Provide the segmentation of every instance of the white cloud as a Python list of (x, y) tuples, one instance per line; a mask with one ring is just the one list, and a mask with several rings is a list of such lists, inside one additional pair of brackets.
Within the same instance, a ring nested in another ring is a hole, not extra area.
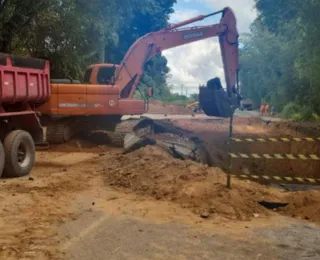
[(191, 87), (196, 88), (199, 84), (203, 84), (207, 80), (206, 76), (209, 74), (216, 76), (223, 77), (223, 74), (221, 57), (216, 54), (220, 52), (219, 45), (217, 39), (210, 39), (201, 41), (192, 44), (179, 47), (165, 51), (164, 53), (168, 60), (168, 64), (171, 70), (170, 72), (171, 76), (170, 83), (178, 87), (182, 84), (187, 87)]
[[(181, 83), (190, 89), (189, 93), (196, 92), (198, 84), (204, 84), (211, 78), (218, 76), (224, 81), (224, 75), (222, 66), (220, 48), (216, 37), (213, 39), (205, 40), (186, 45), (165, 51), (163, 53), (168, 60), (168, 65), (171, 71), (171, 76), (168, 81), (172, 84), (179, 90)], [(239, 33), (249, 31), (250, 23), (256, 18), (256, 13), (253, 7), (254, 5), (254, 0), (178, 0), (186, 3), (190, 3), (194, 2), (207, 8), (212, 11), (221, 9), (227, 6), (232, 8), (237, 18), (238, 27)], [(184, 10), (178, 10), (172, 15), (170, 20), (174, 23), (191, 18), (200, 14), (199, 10), (191, 9), (186, 9)]]
[(189, 18), (194, 17), (200, 15), (200, 12), (198, 10), (190, 9), (186, 9), (184, 10), (177, 10), (172, 14), (171, 14), (170, 18), (170, 22), (173, 23), (174, 23), (189, 19)]
[[(238, 26), (238, 28), (240, 32), (244, 32), (248, 31), (250, 23), (254, 20), (257, 14), (256, 10), (254, 7), (254, 0), (177, 0), (186, 3), (195, 3), (203, 8), (204, 7), (213, 10), (217, 10), (222, 9), (226, 7), (230, 7), (234, 11), (237, 18)], [(187, 11), (191, 12), (195, 12), (194, 8)]]
[(225, 7), (230, 7), (235, 13), (237, 19), (238, 27), (239, 32), (247, 32), (251, 23), (255, 18), (257, 14), (255, 9), (254, 6), (254, 0), (223, 0), (225, 1), (217, 0), (188, 0), (191, 2), (193, 1), (206, 4), (210, 7), (217, 9), (221, 9)]

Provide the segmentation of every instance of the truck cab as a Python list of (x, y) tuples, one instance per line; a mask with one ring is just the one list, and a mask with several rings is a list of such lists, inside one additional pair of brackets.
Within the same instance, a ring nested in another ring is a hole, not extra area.
[(249, 111), (253, 110), (253, 101), (250, 99), (243, 99), (242, 101), (241, 99), (241, 104), (240, 109), (243, 110), (249, 110)]

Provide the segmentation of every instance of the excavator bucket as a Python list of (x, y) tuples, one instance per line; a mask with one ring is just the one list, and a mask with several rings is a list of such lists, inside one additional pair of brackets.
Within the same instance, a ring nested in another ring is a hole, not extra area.
[(216, 78), (208, 81), (206, 87), (200, 87), (199, 92), (199, 98), (200, 106), (204, 112), (208, 116), (213, 116), (218, 117), (227, 118), (231, 117), (234, 113), (236, 106), (236, 102), (237, 104), (236, 98), (230, 98), (225, 90), (221, 87), (220, 79)]

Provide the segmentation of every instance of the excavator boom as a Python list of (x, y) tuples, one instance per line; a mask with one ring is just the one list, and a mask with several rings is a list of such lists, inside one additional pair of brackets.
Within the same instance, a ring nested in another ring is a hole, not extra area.
[[(230, 98), (236, 88), (237, 82), (238, 60), (238, 34), (236, 26), (236, 19), (233, 12), (230, 8), (226, 8), (221, 11), (206, 15), (201, 15), (191, 19), (176, 24), (170, 25), (166, 28), (159, 31), (150, 33), (140, 38), (130, 47), (116, 72), (114, 84), (120, 87), (121, 94), (121, 98), (132, 98), (140, 79), (143, 74), (144, 66), (148, 60), (158, 53), (168, 49), (217, 36), (219, 39), (224, 67), (226, 85), (227, 93)], [(204, 19), (222, 12), (222, 17), (220, 23), (206, 26), (182, 27)]]

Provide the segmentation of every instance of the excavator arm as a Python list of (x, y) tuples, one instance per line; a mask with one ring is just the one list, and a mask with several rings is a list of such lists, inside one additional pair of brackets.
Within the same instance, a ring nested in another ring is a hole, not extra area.
[[(165, 50), (213, 37), (219, 37), (226, 84), (227, 96), (230, 100), (237, 94), (238, 88), (237, 84), (238, 60), (238, 34), (236, 26), (236, 19), (233, 12), (230, 8), (226, 8), (221, 11), (206, 15), (201, 15), (177, 24), (170, 25), (166, 28), (159, 31), (150, 33), (140, 38), (130, 47), (120, 65), (115, 72), (114, 82), (120, 89), (121, 93), (120, 98), (132, 98), (143, 72), (146, 62), (156, 54)], [(211, 25), (204, 26), (184, 27), (195, 22), (203, 20), (211, 16), (219, 14), (220, 12), (222, 15), (220, 23)]]

